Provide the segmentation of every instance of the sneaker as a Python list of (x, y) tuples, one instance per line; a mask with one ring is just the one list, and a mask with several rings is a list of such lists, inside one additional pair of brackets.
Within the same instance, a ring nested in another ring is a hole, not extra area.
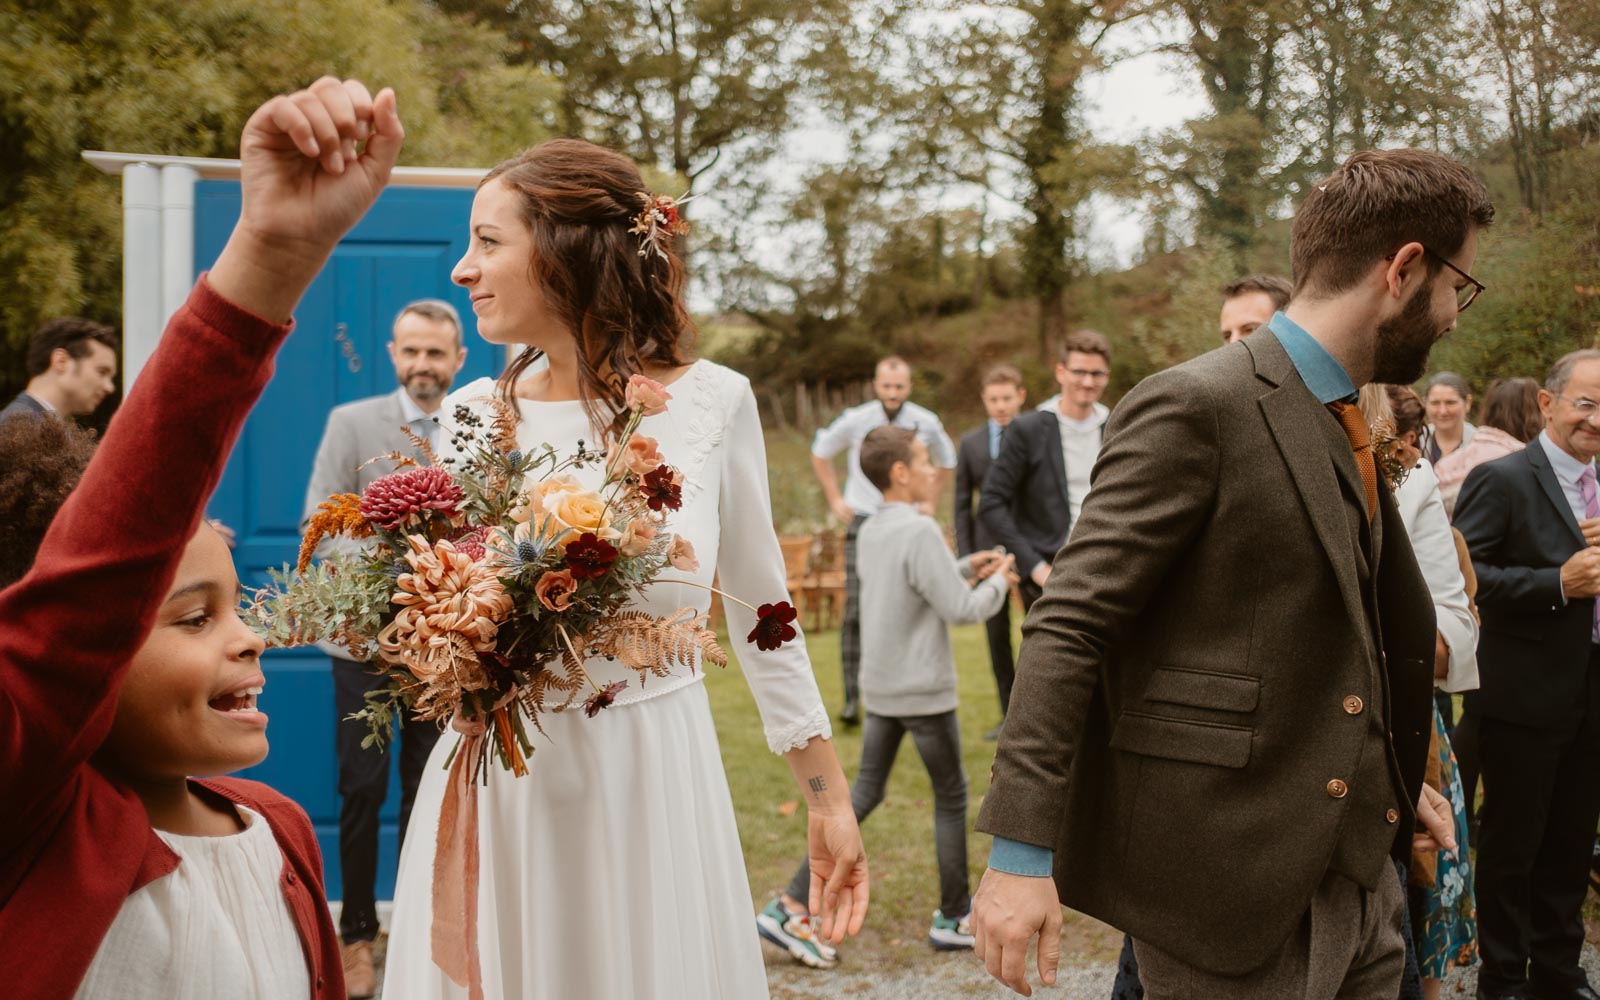
[(775, 899), (757, 915), (756, 920), (761, 937), (785, 949), (796, 960), (812, 968), (825, 969), (833, 967), (838, 961), (837, 951), (814, 934), (808, 914), (789, 910), (780, 899)]
[(373, 953), (373, 941), (355, 941), (342, 945), (342, 961), (346, 986), (346, 995), (353, 1000), (363, 1000), (374, 996), (377, 987)]
[(970, 913), (958, 919), (947, 918), (937, 909), (934, 913), (928, 937), (930, 945), (937, 950), (953, 950), (970, 949), (974, 947), (974, 938), (970, 924)]

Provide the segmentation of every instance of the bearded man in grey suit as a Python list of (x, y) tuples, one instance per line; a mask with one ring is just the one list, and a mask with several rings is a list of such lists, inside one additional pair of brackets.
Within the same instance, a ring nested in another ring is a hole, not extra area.
[(1296, 294), (1263, 332), (1146, 379), (1113, 412), (1081, 516), (1027, 619), (1012, 702), (977, 827), (996, 838), (974, 910), (975, 948), (997, 979), (1030, 996), (1024, 968), (1029, 941), (1040, 936), (1039, 974), (1054, 982), (1063, 902), (1131, 934), (1148, 999), (1394, 998), (1402, 978), (1404, 891), (1395, 867), (1416, 848), (1454, 847), (1448, 802), (1422, 784), (1429, 744), (1435, 626), (1431, 600), (1354, 398), (1364, 382), (1409, 383), (1423, 373), (1429, 350), (1481, 287), (1471, 278), (1479, 232), (1494, 216), (1484, 185), (1459, 163), (1432, 152), (1361, 152), (1311, 189), (1294, 222), (1291, 251)]
[[(417, 453), (404, 428), (439, 449), (441, 430), (435, 415), (467, 357), (457, 310), (442, 300), (428, 299), (406, 305), (397, 316), (388, 348), (400, 385), (395, 391), (341, 405), (330, 412), (308, 488), (305, 510), (308, 519), (331, 494), (363, 492), (372, 481), (394, 470), (391, 462), (366, 462), (387, 452)], [(429, 723), (403, 725), (398, 741), (362, 748), (368, 724), (348, 718), (366, 707), (366, 692), (382, 687), (386, 681), (341, 647), (323, 646), (332, 659), (340, 797), (339, 849), (343, 888), (340, 924), (348, 995), (370, 998), (377, 988), (372, 946), (378, 930), (375, 894), (380, 809), (387, 795), (390, 748), (399, 742), (402, 792), (399, 834), (404, 835), (420, 775), (440, 731)], [(318, 555), (323, 557), (343, 543), (331, 540), (319, 546)]]

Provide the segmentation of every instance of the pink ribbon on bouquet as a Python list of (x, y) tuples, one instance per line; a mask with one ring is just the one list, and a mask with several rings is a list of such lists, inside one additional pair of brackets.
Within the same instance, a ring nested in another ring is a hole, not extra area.
[(438, 825), (432, 885), (432, 907), (431, 948), (433, 963), (458, 985), (467, 988), (471, 1000), (483, 1000), (484, 994), (478, 948), (477, 922), (479, 875), (478, 789), (473, 773), (473, 763), (478, 760), (488, 728), (484, 723), (459, 717), (452, 719), (452, 727), (463, 735), (449, 772)]

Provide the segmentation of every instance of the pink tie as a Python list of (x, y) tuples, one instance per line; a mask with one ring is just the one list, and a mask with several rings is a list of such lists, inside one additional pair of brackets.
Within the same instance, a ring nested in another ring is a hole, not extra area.
[[(1580, 491), (1583, 499), (1587, 518), (1594, 518), (1600, 515), (1600, 498), (1597, 498), (1597, 488), (1596, 473), (1593, 465), (1587, 465), (1579, 477)], [(1596, 601), (1595, 610), (1595, 622), (1591, 637), (1600, 643), (1600, 601)]]

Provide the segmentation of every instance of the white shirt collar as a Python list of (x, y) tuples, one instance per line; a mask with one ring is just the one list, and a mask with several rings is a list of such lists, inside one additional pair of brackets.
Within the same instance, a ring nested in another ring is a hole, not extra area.
[(1557, 445), (1545, 430), (1541, 432), (1538, 439), (1551, 463), (1552, 469), (1561, 480), (1572, 483), (1577, 483), (1586, 468), (1592, 468), (1591, 464), (1582, 462)]
[(425, 419), (432, 420), (432, 415), (425, 413), (402, 386), (396, 390), (406, 424), (412, 424)]
[(23, 394), (40, 406), (46, 411), (52, 414), (58, 414), (57, 409), (48, 401), (24, 391)]

